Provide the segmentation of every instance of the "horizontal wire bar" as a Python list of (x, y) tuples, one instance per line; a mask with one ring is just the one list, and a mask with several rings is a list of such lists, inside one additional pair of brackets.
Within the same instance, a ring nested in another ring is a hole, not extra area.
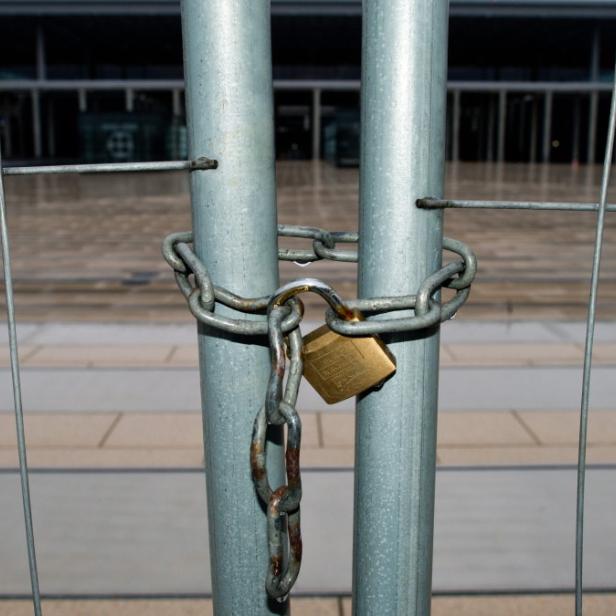
[[(597, 212), (600, 204), (593, 203), (556, 202), (512, 201), (478, 200), (454, 200), (425, 198), (417, 200), (417, 206), (426, 209), (494, 209), (527, 210), (564, 211)], [(616, 204), (608, 204), (605, 211), (616, 212)]]
[(2, 169), (3, 175), (22, 175), (57, 174), (104, 173), (149, 172), (197, 170), (215, 169), (218, 162), (204, 157), (192, 161), (169, 161), (113, 163), (79, 164), (53, 165), (47, 166), (32, 166), (10, 167)]

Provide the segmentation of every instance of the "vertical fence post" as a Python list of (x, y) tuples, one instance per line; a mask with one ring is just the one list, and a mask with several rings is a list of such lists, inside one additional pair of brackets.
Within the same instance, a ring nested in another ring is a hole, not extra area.
[[(361, 297), (414, 294), (425, 277), (441, 264), (442, 225), (439, 213), (417, 209), (414, 200), (424, 195), (442, 195), (443, 188), (445, 130), (448, 2), (425, 0), (364, 0), (363, 28), (362, 131), (360, 202), (359, 292)], [(430, 614), (439, 338), (437, 328), (427, 333), (387, 338), (398, 363), (397, 374), (380, 389), (359, 399), (356, 432), (355, 517), (353, 587), (354, 614), (365, 616), (377, 614), (425, 616)]]
[[(182, 18), (189, 152), (191, 160), (204, 155), (218, 160), (217, 170), (191, 172), (194, 247), (216, 284), (247, 297), (269, 295), (278, 287), (272, 72), (271, 65), (270, 2), (250, 0), (182, 0)], [(268, 561), (266, 518), (251, 481), (249, 452), (254, 418), (264, 400), (269, 368), (267, 341), (237, 338), (200, 327), (199, 342), (204, 431), (207, 496), (214, 610), (216, 616), (287, 614), (287, 605), (269, 603), (264, 589)], [(276, 485), (282, 484), (280, 447), (271, 445), (268, 449), (271, 481)], [(223, 307), (217, 307), (218, 314), (229, 314)]]

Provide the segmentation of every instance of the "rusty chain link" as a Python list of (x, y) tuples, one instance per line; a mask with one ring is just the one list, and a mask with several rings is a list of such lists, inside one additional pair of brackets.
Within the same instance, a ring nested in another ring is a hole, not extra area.
[[(284, 285), (271, 296), (243, 298), (224, 288), (214, 285), (205, 266), (192, 249), (192, 232), (170, 234), (163, 242), (163, 256), (174, 272), (176, 281), (193, 315), (207, 326), (229, 333), (248, 336), (268, 336), (271, 364), (266, 398), (255, 419), (250, 452), (251, 473), (257, 494), (266, 506), (268, 541), (270, 561), (266, 578), (266, 590), (271, 597), (283, 602), (296, 580), (300, 569), (302, 554), (300, 507), (302, 492), (300, 466), (301, 422), (296, 406), (303, 369), (302, 356), (302, 338), (299, 327), (303, 314), (303, 305), (296, 295), (308, 291), (321, 295), (329, 304), (324, 318), (331, 329), (344, 336), (364, 336), (376, 334), (425, 330), (453, 317), (468, 298), (477, 267), (475, 256), (468, 246), (457, 240), (443, 238), (443, 248), (461, 257), (428, 276), (420, 286), (416, 295), (359, 299), (343, 302), (332, 288), (317, 279), (304, 279)], [(356, 251), (336, 249), (338, 243), (358, 243), (359, 235), (352, 232), (330, 232), (319, 228), (278, 225), (278, 236), (311, 239), (313, 247), (306, 249), (278, 249), (279, 260), (307, 263), (324, 259), (357, 263)], [(274, 488), (270, 485), (266, 463), (267, 431), (270, 425), (287, 427), (285, 462), (287, 483)], [(264, 318), (257, 320), (225, 317), (215, 313), (217, 303), (245, 314), (261, 314)], [(348, 318), (356, 312), (374, 316), (412, 309), (413, 316), (359, 320)], [(455, 296), (443, 304), (438, 293), (443, 287), (455, 290)], [(290, 364), (286, 370), (287, 353)]]

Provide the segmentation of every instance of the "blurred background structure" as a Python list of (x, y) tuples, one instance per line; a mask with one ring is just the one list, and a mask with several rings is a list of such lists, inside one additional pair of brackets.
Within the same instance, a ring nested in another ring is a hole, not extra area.
[[(10, 159), (109, 161), (184, 158), (186, 151), (179, 2), (173, 0), (0, 0), (0, 132), (5, 156)], [(609, 83), (615, 47), (616, 2), (608, 0), (450, 0), (448, 157), (453, 161), (568, 162), (594, 163), (603, 152), (608, 112)], [(272, 0), (273, 57), (276, 97), (276, 142), (278, 159), (335, 159), (341, 164), (357, 163), (361, 24), (361, 0)]]

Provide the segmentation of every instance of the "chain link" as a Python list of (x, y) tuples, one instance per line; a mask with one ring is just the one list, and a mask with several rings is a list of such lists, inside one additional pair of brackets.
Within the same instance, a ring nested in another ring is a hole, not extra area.
[[(408, 310), (415, 311), (411, 317), (368, 319), (364, 321), (347, 321), (338, 316), (329, 308), (326, 313), (326, 321), (332, 330), (344, 336), (360, 336), (427, 329), (453, 317), (468, 298), (477, 267), (476, 257), (466, 244), (450, 238), (443, 238), (443, 248), (462, 258), (447, 264), (424, 280), (416, 295), (348, 300), (347, 305), (369, 315), (383, 315), (387, 313)], [(271, 297), (243, 298), (222, 287), (213, 285), (205, 266), (192, 250), (192, 232), (173, 233), (164, 239), (162, 251), (165, 259), (174, 271), (177, 284), (185, 298), (192, 313), (198, 320), (211, 327), (233, 334), (251, 336), (267, 336), (268, 330), (266, 311)], [(358, 243), (358, 234), (351, 232), (331, 232), (318, 228), (284, 225), (278, 225), (278, 236), (312, 239), (312, 249), (278, 249), (279, 260), (307, 263), (323, 259), (336, 261), (357, 262), (357, 252), (336, 249), (337, 243)], [(302, 316), (301, 304), (291, 302), (282, 321), (282, 333), (287, 334), (299, 326)], [(224, 305), (243, 313), (262, 315), (262, 319), (235, 319), (215, 314), (216, 303)], [(441, 288), (456, 290), (454, 297), (442, 304), (436, 299)]]
[[(284, 285), (271, 296), (244, 298), (212, 283), (206, 267), (192, 249), (192, 232), (170, 234), (163, 242), (163, 256), (174, 271), (176, 281), (193, 315), (201, 322), (212, 328), (239, 335), (268, 337), (271, 361), (271, 368), (265, 401), (255, 418), (250, 453), (251, 472), (257, 494), (266, 507), (268, 542), (270, 560), (266, 577), (266, 590), (271, 597), (283, 602), (298, 577), (302, 556), (300, 509), (302, 490), (300, 466), (301, 422), (296, 406), (303, 369), (302, 356), (302, 337), (298, 327), (303, 315), (303, 305), (296, 295), (303, 292), (316, 292), (328, 302), (325, 319), (331, 330), (345, 336), (363, 336), (386, 333), (427, 330), (452, 317), (467, 300), (477, 268), (476, 257), (465, 243), (448, 238), (443, 238), (443, 248), (462, 258), (445, 265), (422, 282), (416, 295), (357, 299), (344, 303), (332, 288), (317, 279), (304, 279)], [(358, 243), (358, 234), (351, 232), (330, 232), (319, 228), (278, 225), (278, 236), (311, 239), (312, 249), (278, 249), (279, 260), (307, 263), (323, 259), (357, 263), (356, 251), (336, 249), (338, 243)], [(286, 483), (274, 489), (270, 484), (266, 462), (267, 434), (270, 425), (287, 427), (285, 457)], [(217, 303), (245, 314), (262, 315), (261, 319), (228, 318), (215, 313)], [(454, 289), (455, 295), (445, 303), (440, 302), (439, 292), (443, 288)], [(388, 313), (413, 310), (413, 316), (382, 318)], [(354, 319), (358, 312), (369, 316), (382, 315), (376, 319)], [(289, 358), (288, 371), (286, 365), (287, 353)]]

